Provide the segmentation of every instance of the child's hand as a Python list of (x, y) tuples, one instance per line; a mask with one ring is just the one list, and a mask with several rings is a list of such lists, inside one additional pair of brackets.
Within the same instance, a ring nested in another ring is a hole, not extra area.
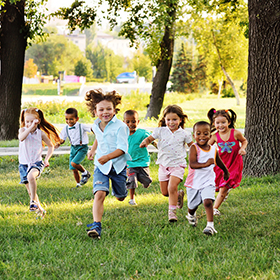
[(214, 164), (214, 158), (210, 158), (206, 161), (205, 165), (206, 163), (206, 167), (210, 166), (210, 165)]
[(56, 142), (55, 146), (54, 144), (54, 149), (56, 149), (60, 147), (60, 143), (58, 142)]
[(49, 161), (45, 159), (44, 162), (44, 166), (47, 167), (49, 166)]
[(87, 156), (89, 160), (93, 160), (94, 158), (95, 151), (89, 151), (87, 155)]
[(240, 148), (238, 153), (242, 156), (247, 154), (246, 153), (246, 152), (244, 148)]
[(103, 165), (109, 161), (110, 159), (108, 155), (105, 155), (101, 157), (98, 159), (98, 162), (102, 165)]
[(231, 174), (227, 171), (225, 172), (224, 173), (224, 180), (227, 181), (229, 179), (230, 175)]
[(39, 120), (38, 119), (34, 119), (31, 125), (32, 129), (33, 128), (39, 124)]
[(144, 139), (139, 146), (141, 148), (147, 147), (148, 145), (146, 139)]

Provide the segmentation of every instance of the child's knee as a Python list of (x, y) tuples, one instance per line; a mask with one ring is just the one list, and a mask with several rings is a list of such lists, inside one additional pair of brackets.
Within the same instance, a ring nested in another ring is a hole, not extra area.
[(209, 208), (213, 206), (213, 200), (211, 199), (205, 199), (203, 202), (205, 208)]

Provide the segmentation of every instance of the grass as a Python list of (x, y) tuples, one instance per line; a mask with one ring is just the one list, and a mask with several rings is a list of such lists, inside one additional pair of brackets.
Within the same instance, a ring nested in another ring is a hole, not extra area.
[[(19, 185), (18, 162), (16, 157), (1, 157), (0, 162), (1, 198), (0, 203), (0, 279), (157, 279), (279, 279), (280, 269), (280, 250), (279, 191), (280, 175), (261, 178), (244, 178), (240, 187), (231, 192), (228, 201), (221, 206), (222, 216), (215, 218), (215, 224), (218, 234), (212, 237), (203, 236), (202, 231), (206, 224), (206, 219), (202, 205), (198, 208), (199, 222), (197, 228), (191, 228), (184, 217), (187, 211), (186, 200), (183, 209), (178, 210), (178, 224), (170, 225), (167, 219), (168, 199), (160, 194), (155, 157), (153, 153), (151, 168), (152, 184), (149, 189), (138, 188), (136, 200), (139, 206), (134, 207), (128, 206), (128, 199), (121, 203), (110, 195), (105, 200), (105, 211), (102, 222), (103, 226), (102, 237), (100, 241), (88, 239), (85, 230), (86, 224), (92, 222), (91, 210), (93, 199), (91, 181), (81, 189), (71, 190), (75, 185), (72, 174), (68, 169), (68, 155), (52, 156), (49, 166), (38, 181), (38, 194), (47, 211), (45, 219), (36, 219), (35, 215), (27, 210), (29, 201), (25, 186)], [(85, 159), (84, 166), (93, 172), (93, 163)]]

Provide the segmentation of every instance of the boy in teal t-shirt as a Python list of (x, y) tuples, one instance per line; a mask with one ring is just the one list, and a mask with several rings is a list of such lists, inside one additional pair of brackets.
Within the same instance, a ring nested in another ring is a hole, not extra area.
[(138, 185), (138, 181), (142, 184), (144, 188), (148, 188), (152, 181), (149, 170), (150, 158), (147, 148), (140, 148), (139, 145), (144, 139), (150, 135), (150, 133), (144, 129), (137, 129), (137, 125), (139, 124), (139, 117), (137, 111), (133, 110), (129, 110), (124, 113), (124, 122), (128, 127), (130, 133), (128, 139), (128, 146), (129, 144), (128, 152), (133, 160), (127, 162), (127, 174), (128, 178), (126, 186), (130, 194), (129, 205), (137, 205), (135, 201), (135, 190)]

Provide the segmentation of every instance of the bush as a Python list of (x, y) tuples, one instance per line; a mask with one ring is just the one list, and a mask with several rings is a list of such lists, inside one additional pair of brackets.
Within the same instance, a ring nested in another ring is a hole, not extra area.
[(230, 89), (223, 89), (222, 92), (222, 98), (230, 98), (235, 97), (235, 95), (232, 88), (228, 88)]

